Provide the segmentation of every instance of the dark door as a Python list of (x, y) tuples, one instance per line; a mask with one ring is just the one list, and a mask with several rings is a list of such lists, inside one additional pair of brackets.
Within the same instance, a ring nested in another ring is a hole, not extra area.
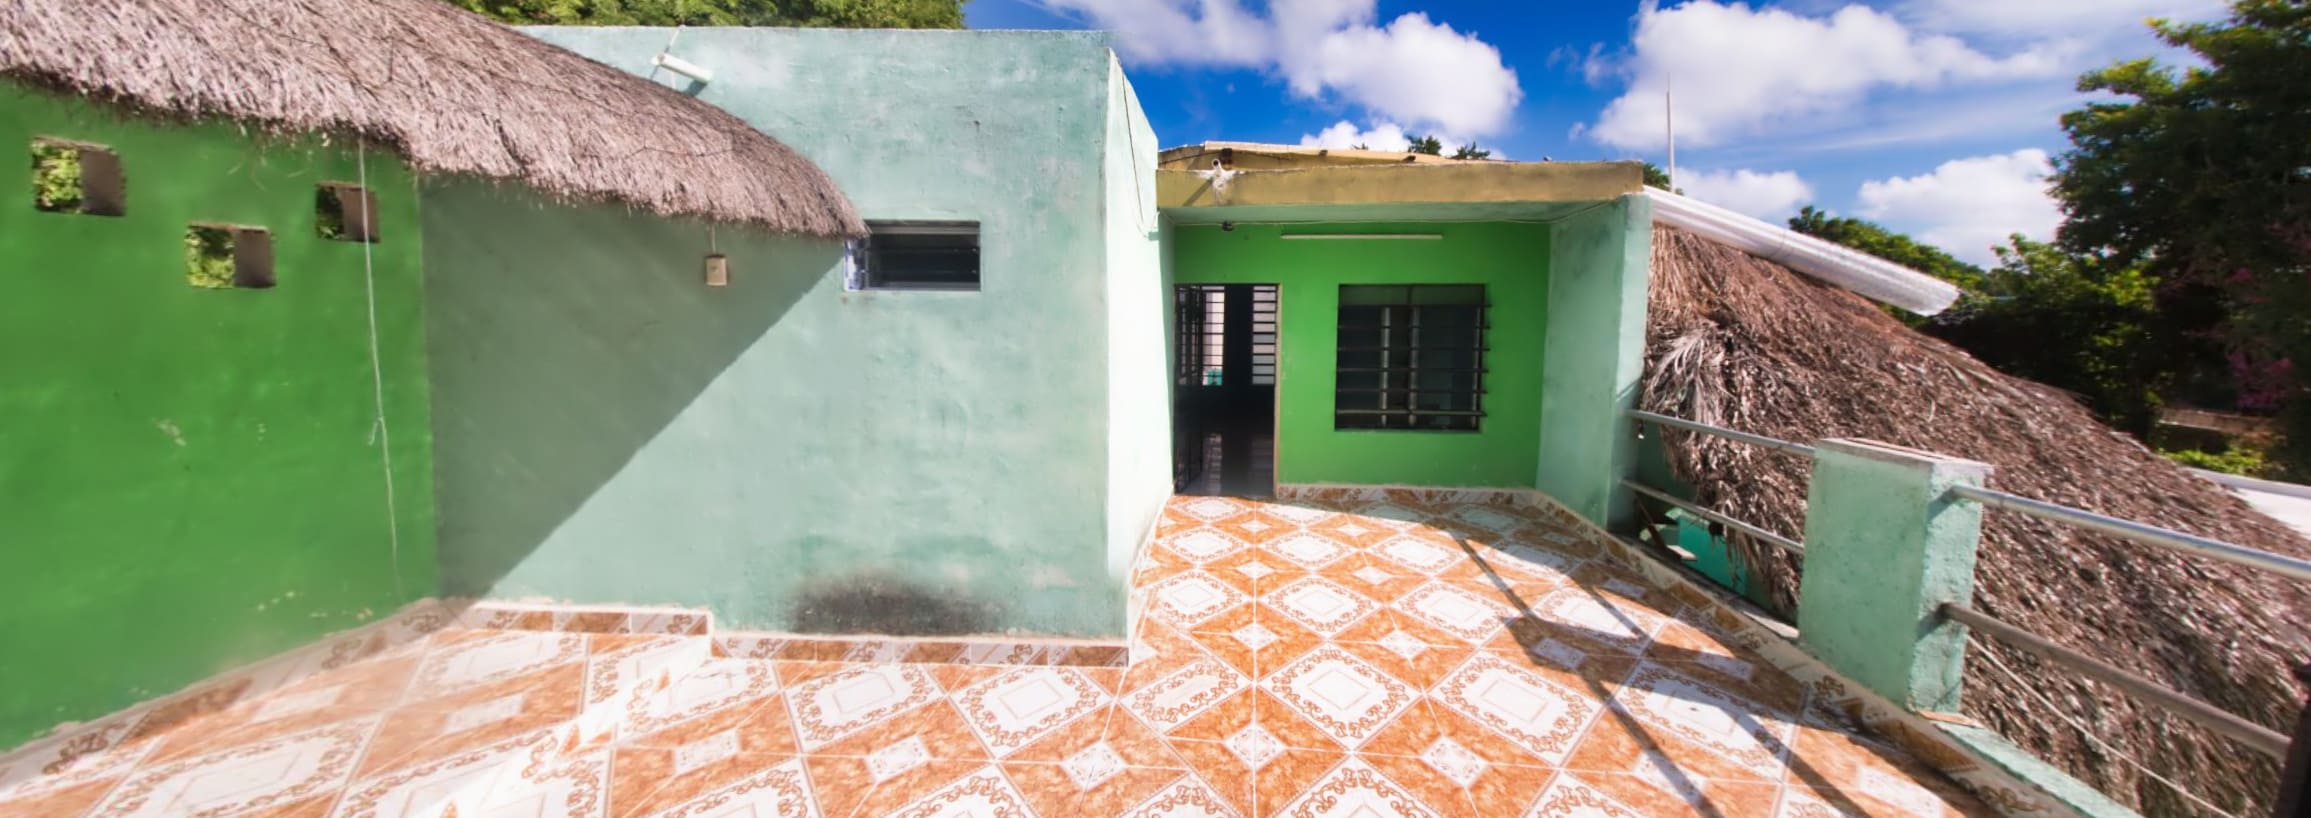
[(1263, 497), (1273, 494), (1275, 384), (1277, 376), (1278, 286), (1271, 284), (1233, 284), (1229, 285), (1180, 285), (1175, 292), (1177, 338), (1175, 384), (1175, 490), (1181, 493)]

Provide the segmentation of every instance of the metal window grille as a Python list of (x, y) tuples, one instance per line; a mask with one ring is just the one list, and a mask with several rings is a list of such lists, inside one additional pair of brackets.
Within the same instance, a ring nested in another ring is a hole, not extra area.
[(868, 222), (869, 236), (854, 247), (852, 289), (963, 290), (979, 290), (981, 283), (979, 224), (975, 222)]
[(1446, 431), (1478, 431), (1482, 421), (1488, 305), (1484, 285), (1344, 285), (1340, 287), (1335, 400), (1335, 428)]

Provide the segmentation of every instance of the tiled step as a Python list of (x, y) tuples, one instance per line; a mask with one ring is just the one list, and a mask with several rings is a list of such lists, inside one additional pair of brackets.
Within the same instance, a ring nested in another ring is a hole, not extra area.
[[(459, 720), (478, 722), (496, 719), (512, 728), (507, 736), (479, 746), (430, 753), (422, 761), (381, 776), (357, 776), (337, 814), (405, 815), (535, 813), (534, 806), (566, 802), (572, 791), (597, 778), (609, 744), (643, 713), (709, 664), (711, 646), (704, 636), (627, 635), (449, 629), (436, 637), (442, 643), (429, 652), (405, 695), (402, 711), (438, 711), (450, 733)], [(517, 714), (532, 707), (532, 697), (560, 700), (540, 705), (563, 715), (543, 722), (526, 722)], [(373, 752), (389, 735), (382, 729), (371, 745)], [(582, 668), (569, 654), (582, 650)]]

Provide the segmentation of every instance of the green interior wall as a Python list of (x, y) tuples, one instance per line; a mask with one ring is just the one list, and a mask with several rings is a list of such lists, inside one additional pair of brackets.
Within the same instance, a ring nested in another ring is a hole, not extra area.
[[(1232, 231), (1213, 225), (1175, 225), (1170, 230), (1172, 274), (1178, 283), (1278, 283), (1277, 482), (1283, 483), (1385, 484), (1472, 487), (1529, 487), (1539, 466), (1544, 342), (1551, 319), (1551, 226), (1525, 223), (1345, 223), (1313, 225), (1237, 224)], [(1340, 284), (1484, 284), (1491, 304), (1484, 419), (1478, 432), (1334, 430), (1333, 422), (1339, 288)], [(1440, 240), (1282, 240), (1285, 233), (1440, 233)]]
[[(443, 571), (451, 592), (508, 598), (710, 607), (724, 628), (778, 630), (965, 630), (1111, 636), (1124, 632), (1124, 577), (1111, 571), (1110, 458), (1110, 269), (1141, 291), (1156, 265), (1154, 243), (1110, 247), (1110, 173), (1112, 61), (1103, 36), (1083, 33), (685, 29), (676, 54), (716, 71), (714, 82), (690, 90), (795, 148), (829, 173), (868, 220), (972, 220), (981, 223), (981, 292), (845, 291), (837, 242), (788, 240), (725, 227), (714, 238), (731, 263), (732, 286), (710, 290), (700, 282), (707, 228), (607, 207), (549, 206), (524, 193), (457, 181), (427, 186), (429, 335), (435, 358)], [(528, 33), (630, 72), (644, 75), (673, 32), (638, 28), (551, 28)], [(1149, 260), (1128, 274), (1119, 265), (1136, 253)]]
[[(428, 406), (421, 313), (418, 214), (412, 176), (387, 154), (366, 156), (383, 242), (373, 245), (378, 341), (393, 468), (394, 512), (389, 516), (372, 372), (363, 246), (315, 235), (315, 182), (356, 180), (356, 158), (342, 143), (253, 142), (232, 124), (164, 125), (129, 119), (71, 100), (0, 83), (0, 150), (14, 154), (0, 188), (0, 247), (11, 289), (0, 301), (0, 536), (8, 552), (0, 594), (0, 747), (11, 746), (59, 722), (94, 717), (370, 619), (435, 590)], [(37, 135), (100, 143), (117, 151), (128, 179), (125, 217), (42, 213), (32, 207), (29, 141)], [(186, 284), (184, 231), (194, 221), (260, 225), (272, 231), (279, 286), (268, 290), (203, 290)]]

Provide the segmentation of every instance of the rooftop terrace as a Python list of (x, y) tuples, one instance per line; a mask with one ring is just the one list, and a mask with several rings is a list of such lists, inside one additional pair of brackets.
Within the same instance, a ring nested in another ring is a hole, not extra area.
[(1276, 503), (1187, 497), (1172, 501), (1134, 575), (1135, 638), (1124, 666), (1039, 666), (965, 663), (924, 643), (887, 642), (835, 657), (797, 643), (706, 634), (701, 620), (567, 617), (500, 624), (628, 633), (439, 628), (440, 618), (406, 619), (371, 637), (324, 653), (321, 672), (275, 686), (229, 676), (205, 690), (0, 758), (0, 814), (44, 818), (88, 816), (856, 816), (1065, 815), (1276, 816), (1986, 815), (1986, 808), (1926, 765), (1864, 734), (1816, 692), (1744, 646), (1711, 601), (1655, 585), (1600, 534), (1546, 508), (1450, 495), (1399, 494)]

